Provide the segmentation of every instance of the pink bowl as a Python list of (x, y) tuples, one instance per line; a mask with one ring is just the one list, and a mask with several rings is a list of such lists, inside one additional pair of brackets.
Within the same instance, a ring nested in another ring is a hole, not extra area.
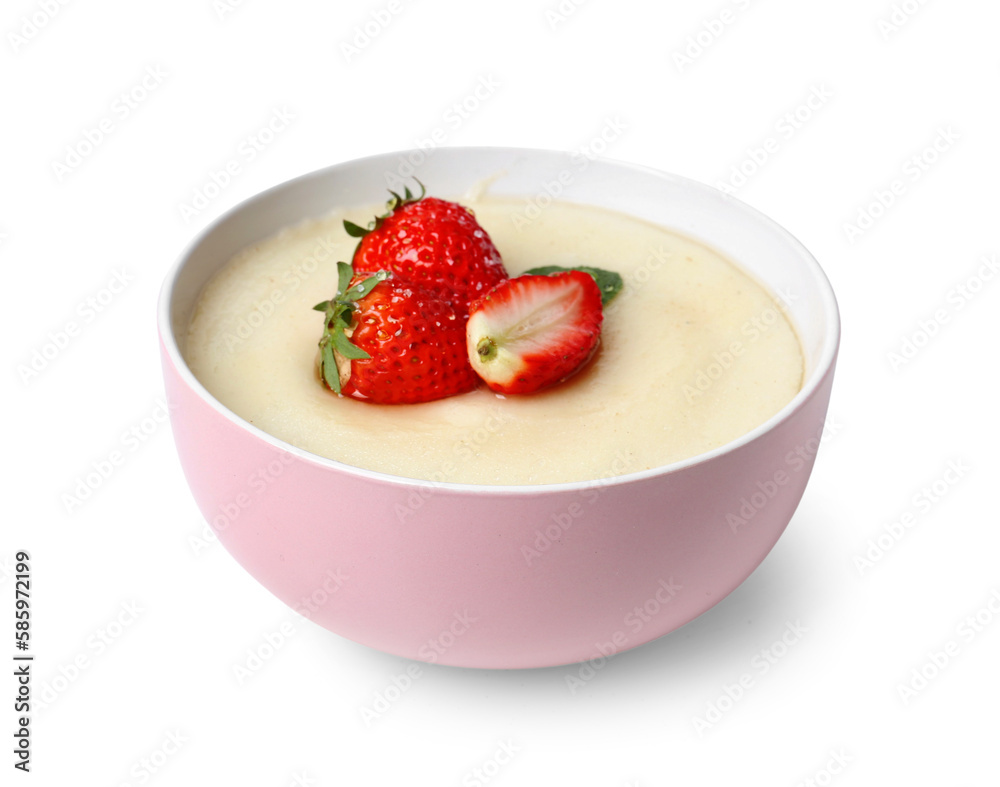
[[(808, 251), (777, 224), (730, 196), (694, 182), (642, 168), (537, 150), (451, 148), (383, 155), (337, 165), (278, 186), (239, 205), (206, 229), (183, 254), (164, 284), (158, 312), (162, 359), (175, 439), (182, 466), (199, 507), (229, 552), (273, 594), (331, 631), (386, 652), (424, 661), (480, 668), (530, 668), (579, 662), (630, 649), (670, 632), (715, 605), (749, 576), (771, 549), (793, 515), (807, 483), (826, 414), (839, 342), (839, 319), (834, 295), (824, 274)], [(805, 384), (796, 398), (767, 423), (727, 445), (686, 461), (605, 481), (532, 486), (487, 486), (424, 482), (355, 468), (303, 451), (265, 433), (229, 411), (206, 391), (184, 363), (183, 339), (197, 295), (207, 280), (238, 250), (286, 226), (336, 209), (384, 200), (386, 188), (413, 172), (439, 195), (461, 195), (477, 182), (497, 175), (490, 193), (527, 198), (542, 206), (552, 197), (619, 210), (678, 230), (723, 252), (787, 299), (787, 310), (798, 329), (806, 358)]]

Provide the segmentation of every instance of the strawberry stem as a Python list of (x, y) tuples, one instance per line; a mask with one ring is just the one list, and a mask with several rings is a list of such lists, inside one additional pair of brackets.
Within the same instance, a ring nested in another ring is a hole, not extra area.
[(484, 336), (477, 344), (476, 350), (478, 355), (484, 362), (488, 362), (495, 358), (498, 352), (497, 346), (493, 339), (488, 336)]

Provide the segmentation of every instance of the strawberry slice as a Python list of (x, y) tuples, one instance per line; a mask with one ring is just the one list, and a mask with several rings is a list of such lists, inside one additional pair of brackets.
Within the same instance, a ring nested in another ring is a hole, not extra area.
[(582, 368), (597, 349), (603, 320), (602, 292), (593, 275), (577, 270), (567, 270), (549, 275), (526, 274), (501, 282), (486, 295), (471, 304), (469, 320), (466, 327), (466, 343), (471, 366), (493, 391), (508, 394), (531, 393), (564, 380)]

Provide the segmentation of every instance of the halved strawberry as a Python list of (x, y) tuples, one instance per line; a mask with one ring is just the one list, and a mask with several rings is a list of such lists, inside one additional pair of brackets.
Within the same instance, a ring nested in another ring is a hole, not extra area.
[(402, 196), (394, 192), (387, 206), (388, 212), (364, 227), (345, 221), (346, 232), (360, 239), (352, 261), (354, 270), (369, 272), (388, 270), (450, 301), (462, 309), (507, 277), (500, 255), (488, 234), (479, 224), (470, 210), (454, 202), (426, 196), (421, 183), (421, 193), (415, 197), (408, 188)]
[(466, 341), (469, 360), (476, 373), (496, 392), (511, 394), (530, 393), (562, 381), (580, 369), (597, 349), (603, 318), (601, 289), (592, 275), (578, 270), (568, 270), (550, 275), (523, 275), (504, 281), (485, 296), (472, 304), (466, 331)]
[(385, 404), (425, 402), (468, 391), (477, 386), (477, 379), (469, 365), (465, 347), (465, 315), (448, 302), (414, 284), (385, 271), (355, 274), (349, 264), (340, 262), (337, 296), (314, 307), (326, 314), (324, 333), (319, 343), (321, 376), (326, 386), (338, 394)]

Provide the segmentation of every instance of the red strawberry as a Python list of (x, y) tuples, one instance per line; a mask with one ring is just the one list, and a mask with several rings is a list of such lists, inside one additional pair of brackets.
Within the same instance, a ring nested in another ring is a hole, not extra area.
[(603, 320), (601, 289), (592, 275), (575, 269), (549, 275), (524, 275), (504, 281), (488, 294), (471, 305), (466, 334), (468, 356), (474, 370), (493, 391), (509, 394), (530, 393), (564, 380), (582, 367), (596, 350)]
[(326, 314), (324, 333), (320, 341), (322, 378), (327, 387), (339, 394), (384, 404), (425, 402), (468, 391), (476, 386), (478, 380), (469, 365), (465, 347), (465, 314), (446, 301), (414, 284), (387, 272), (354, 275), (348, 263), (338, 263), (340, 277), (337, 296), (314, 307)]
[(363, 228), (350, 222), (344, 222), (348, 233), (361, 239), (354, 255), (353, 266), (356, 271), (388, 270), (449, 300), (462, 309), (507, 277), (500, 255), (486, 231), (481, 227), (470, 210), (456, 203), (424, 196), (422, 183), (420, 196), (414, 197), (407, 187), (404, 197), (394, 193), (388, 204), (388, 213), (375, 219), (370, 228)]

